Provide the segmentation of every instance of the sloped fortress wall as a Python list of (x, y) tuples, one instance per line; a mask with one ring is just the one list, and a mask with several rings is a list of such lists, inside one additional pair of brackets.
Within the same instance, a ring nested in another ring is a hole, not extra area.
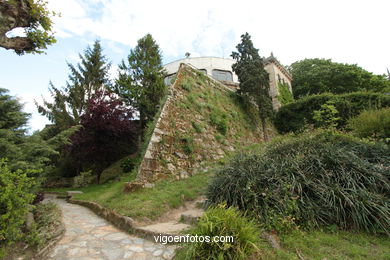
[(192, 175), (196, 169), (202, 168), (202, 163), (217, 160), (239, 147), (261, 141), (262, 134), (257, 120), (258, 116), (254, 114), (252, 119), (248, 114), (237, 99), (234, 92), (225, 86), (188, 65), (181, 64), (176, 79), (170, 88), (168, 97), (157, 122), (146, 152), (139, 169), (137, 180), (143, 182), (150, 182), (173, 175), (178, 179), (185, 178)]

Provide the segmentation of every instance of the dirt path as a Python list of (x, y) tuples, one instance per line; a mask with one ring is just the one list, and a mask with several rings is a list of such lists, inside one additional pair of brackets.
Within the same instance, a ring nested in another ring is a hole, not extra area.
[(66, 229), (65, 235), (49, 255), (48, 259), (63, 260), (79, 259), (80, 260), (91, 260), (96, 259), (103, 260), (138, 259), (136, 260), (147, 259), (172, 259), (175, 247), (159, 244), (127, 234), (119, 230), (105, 220), (99, 217), (88, 209), (78, 205), (68, 203), (63, 200), (52, 198), (47, 198), (59, 205), (63, 213), (63, 218)]

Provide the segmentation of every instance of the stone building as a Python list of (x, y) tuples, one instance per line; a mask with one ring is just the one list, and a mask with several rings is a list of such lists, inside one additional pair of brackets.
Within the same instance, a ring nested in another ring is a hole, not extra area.
[[(203, 72), (213, 78), (232, 88), (237, 89), (239, 83), (237, 75), (232, 70), (232, 66), (235, 62), (235, 60), (227, 58), (209, 57), (197, 57), (195, 58), (187, 58), (178, 60), (164, 65), (164, 67), (168, 74), (165, 79), (166, 85), (171, 85), (172, 82), (179, 68), (181, 63), (189, 65)], [(291, 85), (292, 77), (286, 69), (271, 53), (270, 57), (264, 59), (264, 68), (269, 73), (270, 85), (270, 92), (273, 102), (274, 109), (278, 109), (281, 105), (277, 97), (279, 94), (278, 84), (287, 84), (288, 87), (291, 93), (292, 91)]]

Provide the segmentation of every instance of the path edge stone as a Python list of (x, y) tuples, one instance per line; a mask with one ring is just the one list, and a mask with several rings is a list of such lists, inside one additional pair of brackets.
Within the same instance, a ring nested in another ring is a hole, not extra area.
[[(103, 218), (112, 224), (119, 229), (127, 233), (133, 234), (148, 240), (157, 243), (154, 238), (157, 236), (162, 236), (173, 237), (177, 235), (163, 233), (159, 233), (148, 230), (143, 229), (134, 225), (134, 220), (129, 217), (121, 215), (114, 211), (106, 208), (102, 206), (95, 202), (80, 200), (69, 198), (67, 202), (85, 207), (89, 209), (99, 216)], [(170, 244), (177, 244), (175, 243), (167, 243)]]

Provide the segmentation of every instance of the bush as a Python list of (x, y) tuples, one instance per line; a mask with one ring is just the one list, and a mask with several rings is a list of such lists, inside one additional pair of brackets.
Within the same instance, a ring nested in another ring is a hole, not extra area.
[(0, 160), (0, 234), (0, 247), (1, 247), (18, 240), (22, 237), (22, 227), (26, 219), (26, 216), (29, 210), (29, 204), (33, 202), (34, 196), (32, 189), (34, 185), (33, 179), (28, 177), (26, 172), (19, 171), (11, 172), (8, 168), (4, 160)]
[(136, 159), (134, 158), (129, 157), (122, 161), (122, 162), (120, 166), (121, 167), (123, 172), (126, 173), (131, 172), (134, 168), (136, 164)]
[(341, 228), (350, 228), (390, 233), (390, 206), (388, 197), (390, 193), (390, 148), (384, 145), (368, 143), (352, 137), (331, 132), (318, 131), (299, 136), (289, 136), (275, 140), (257, 149), (250, 150), (237, 155), (230, 163), (217, 173), (215, 178), (209, 186), (207, 194), (209, 201), (216, 204), (226, 201), (228, 206), (235, 206), (242, 210), (250, 212), (262, 223), (267, 227), (275, 228), (279, 225), (281, 216), (289, 224), (295, 224), (307, 227), (329, 225), (337, 225)]
[(381, 140), (389, 143), (390, 137), (390, 108), (385, 108), (385, 109), (365, 111), (358, 116), (349, 120), (348, 121), (348, 128), (352, 130), (353, 134), (361, 138), (368, 138), (376, 140)]
[(97, 178), (93, 175), (91, 170), (88, 171), (79, 173), (81, 174), (73, 178), (73, 186), (74, 188), (78, 188), (85, 187), (93, 183), (96, 179)]
[(247, 259), (258, 250), (256, 244), (259, 242), (260, 234), (254, 222), (243, 216), (242, 216), (238, 210), (232, 207), (225, 209), (223, 205), (220, 205), (216, 207), (208, 209), (200, 219), (196, 226), (191, 232), (192, 235), (204, 236), (204, 237), (208, 236), (210, 239), (215, 236), (232, 236), (234, 240), (231, 242), (202, 242), (186, 244), (185, 247), (178, 252), (175, 259)]
[(386, 107), (390, 107), (390, 96), (377, 93), (357, 92), (341, 95), (325, 94), (310, 96), (298, 100), (281, 107), (275, 116), (274, 122), (275, 126), (280, 133), (294, 132), (298, 132), (303, 130), (307, 124), (316, 124), (315, 120), (313, 119), (314, 111), (322, 109), (320, 107), (330, 101), (338, 112), (338, 117), (341, 118), (337, 121), (338, 125), (338, 128), (344, 128), (348, 119), (358, 115), (361, 112), (368, 109), (377, 109)]

